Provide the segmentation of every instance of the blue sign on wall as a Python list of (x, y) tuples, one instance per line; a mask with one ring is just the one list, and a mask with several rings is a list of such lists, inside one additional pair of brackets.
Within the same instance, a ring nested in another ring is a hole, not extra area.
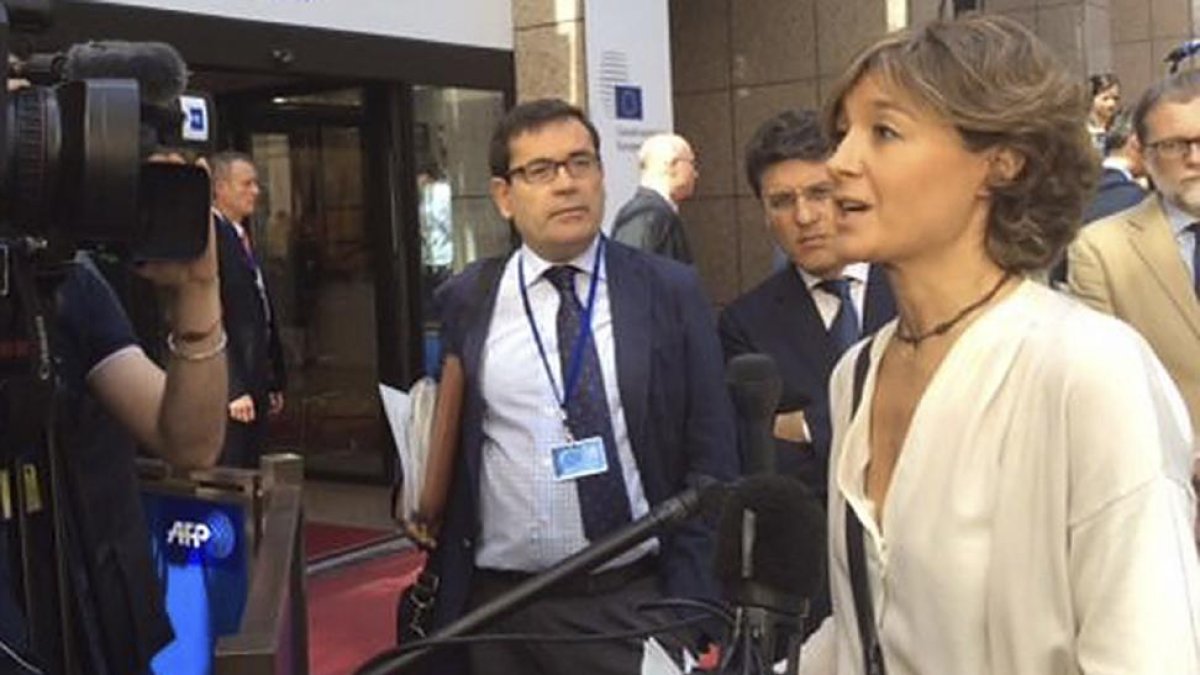
[(616, 118), (624, 120), (642, 120), (644, 116), (642, 91), (641, 87), (628, 85), (615, 85)]

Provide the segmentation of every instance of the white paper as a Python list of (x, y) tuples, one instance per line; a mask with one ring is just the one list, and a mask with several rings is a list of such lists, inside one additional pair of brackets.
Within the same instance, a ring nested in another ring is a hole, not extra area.
[(683, 671), (677, 666), (659, 642), (654, 637), (644, 640), (643, 658), (641, 666), (641, 675), (683, 675)]
[(411, 513), (415, 506), (409, 504), (410, 499), (414, 500), (419, 493), (418, 483), (422, 481), (424, 476), (424, 463), (423, 458), (414, 457), (409, 442), (409, 429), (411, 422), (411, 398), (407, 393), (393, 387), (380, 383), (379, 388), (380, 397), (397, 451), (405, 484), (402, 493), (403, 516)]

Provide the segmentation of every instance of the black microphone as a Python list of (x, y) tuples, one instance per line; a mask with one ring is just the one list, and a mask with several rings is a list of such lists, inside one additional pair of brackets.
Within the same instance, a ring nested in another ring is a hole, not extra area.
[(76, 80), (102, 78), (133, 79), (138, 82), (142, 103), (160, 108), (177, 107), (179, 97), (187, 87), (187, 66), (177, 50), (169, 44), (157, 42), (94, 41), (71, 46), (64, 54), (49, 56), (49, 62), (31, 60), (26, 66), (26, 70), (49, 71), (49, 75), (68, 80)]
[(726, 383), (737, 414), (738, 444), (743, 463), (743, 474), (750, 475), (775, 473), (775, 445), (773, 435), (773, 422), (782, 389), (782, 383), (776, 364), (770, 356), (760, 353), (747, 353), (732, 358), (726, 369)]
[[(818, 501), (798, 477), (760, 475), (743, 478), (728, 494), (718, 525), (715, 569), (728, 601), (736, 607), (744, 639), (740, 656), (744, 660), (760, 656), (774, 661), (778, 644), (789, 644), (788, 660), (796, 660), (810, 600), (819, 592), (826, 573), (827, 518)], [(795, 672), (795, 663), (790, 663), (787, 672)]]
[(701, 478), (698, 485), (660, 503), (639, 519), (605, 536), (594, 543), (474, 610), (424, 640), (380, 653), (356, 670), (356, 675), (377, 675), (396, 672), (415, 663), (429, 654), (435, 648), (449, 639), (468, 634), (517, 609), (548, 589), (568, 579), (591, 571), (667, 529), (687, 520), (709, 503), (717, 483)]
[(1177, 66), (1182, 61), (1200, 52), (1200, 39), (1192, 39), (1181, 44), (1174, 49), (1165, 57), (1164, 62)]

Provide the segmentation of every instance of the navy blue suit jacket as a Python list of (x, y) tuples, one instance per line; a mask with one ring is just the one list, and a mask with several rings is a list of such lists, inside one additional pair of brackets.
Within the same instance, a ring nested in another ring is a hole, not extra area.
[[(738, 472), (732, 407), (724, 383), (720, 346), (714, 328), (711, 307), (702, 292), (697, 274), (690, 267), (610, 241), (605, 249), (618, 385), (632, 448), (646, 497), (652, 507), (696, 483), (703, 476), (730, 481)], [(460, 428), (460, 442), (452, 488), (433, 565), (442, 574), (434, 622), (440, 627), (462, 615), (468, 599), (479, 523), (479, 482), (481, 469), (482, 419), (486, 404), (482, 398), (479, 383), (483, 349), (495, 305), (499, 274), (484, 275), (485, 266), (477, 261), (438, 290), (443, 319), (442, 338), (445, 352), (461, 357), (466, 384)], [(660, 539), (659, 578), (665, 596), (718, 598), (718, 591), (712, 570), (714, 539), (712, 529), (694, 520)]]
[[(812, 443), (803, 445), (777, 439), (777, 471), (797, 475), (820, 497), (826, 493), (826, 475), (831, 437), (828, 384), (838, 356), (812, 297), (803, 280), (790, 264), (732, 302), (721, 314), (719, 324), (721, 341), (727, 360), (744, 353), (759, 352), (767, 354), (777, 362), (783, 385), (778, 413), (803, 409), (812, 439)], [(872, 266), (868, 277), (863, 321), (864, 335), (871, 334), (896, 315), (896, 310), (891, 290), (881, 269)]]
[(1083, 220), (1084, 224), (1092, 222), (1132, 207), (1140, 203), (1146, 197), (1146, 191), (1137, 183), (1129, 178), (1122, 171), (1111, 168), (1104, 168), (1099, 181), (1095, 196), (1085, 209)]

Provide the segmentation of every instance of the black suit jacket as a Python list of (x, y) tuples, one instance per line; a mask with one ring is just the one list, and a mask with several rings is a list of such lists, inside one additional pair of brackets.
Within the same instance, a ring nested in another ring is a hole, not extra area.
[(620, 210), (614, 219), (613, 238), (634, 248), (664, 256), (689, 264), (693, 262), (680, 215), (663, 196), (651, 189), (639, 187), (636, 193)]
[(1125, 173), (1119, 170), (1111, 168), (1104, 168), (1099, 181), (1096, 194), (1085, 210), (1083, 220), (1084, 224), (1092, 222), (1132, 207), (1140, 203), (1146, 197), (1146, 192), (1139, 184), (1127, 177)]
[(281, 346), (275, 324), (275, 312), (272, 307), (269, 318), (256, 282), (255, 268), (249, 260), (232, 224), (218, 213), (217, 218), (218, 256), (220, 280), (220, 295), (222, 304), (224, 327), (228, 337), (227, 356), (229, 367), (229, 401), (247, 393), (254, 399), (258, 419), (266, 419), (268, 392), (283, 391), (285, 384), (285, 373)]
[[(779, 472), (797, 475), (820, 497), (826, 494), (826, 478), (831, 432), (828, 392), (829, 380), (838, 357), (812, 296), (795, 267), (790, 264), (727, 306), (720, 316), (719, 329), (726, 360), (743, 353), (758, 352), (770, 355), (777, 363), (783, 383), (781, 399), (776, 412), (788, 412), (802, 409), (812, 437), (812, 443), (802, 445), (777, 439), (777, 467)], [(871, 267), (867, 282), (863, 323), (864, 335), (869, 335), (895, 316), (896, 310), (891, 290), (881, 268)]]
[[(708, 476), (723, 481), (734, 478), (737, 468), (733, 412), (724, 384), (719, 342), (713, 329), (711, 306), (703, 295), (697, 274), (690, 268), (610, 241), (606, 247), (607, 279), (613, 325), (618, 384), (632, 448), (646, 497), (652, 507)], [(434, 620), (440, 627), (464, 612), (474, 566), (475, 539), (479, 530), (479, 483), (481, 470), (482, 418), (486, 408), (479, 382), (484, 346), (495, 306), (499, 274), (485, 275), (486, 265), (477, 261), (438, 290), (443, 319), (442, 338), (445, 352), (461, 357), (466, 385), (460, 428), (460, 442), (452, 488), (433, 565), (442, 574)], [(715, 598), (719, 595), (712, 572), (714, 540), (712, 529), (695, 520), (660, 538), (659, 576), (665, 596)]]

